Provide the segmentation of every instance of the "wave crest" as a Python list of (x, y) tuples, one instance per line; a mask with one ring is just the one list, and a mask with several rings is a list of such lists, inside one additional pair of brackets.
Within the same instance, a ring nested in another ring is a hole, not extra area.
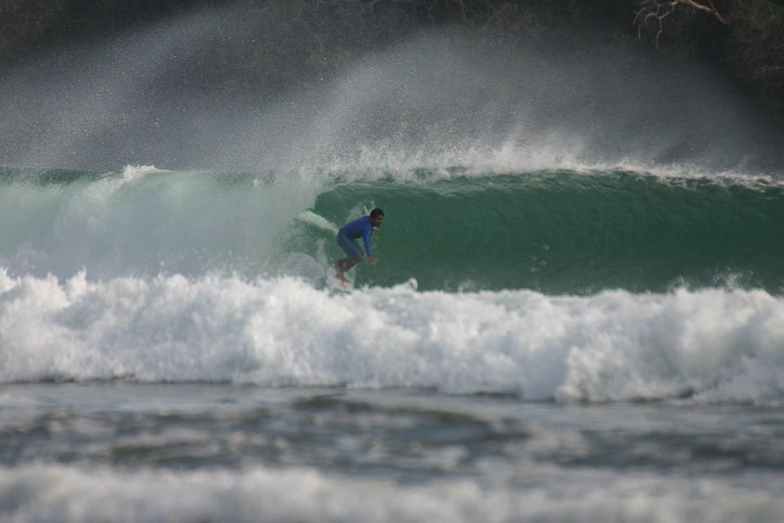
[(784, 301), (763, 291), (711, 290), (635, 295), (620, 290), (587, 297), (549, 296), (530, 291), (464, 293), (416, 292), (407, 285), (389, 288), (369, 288), (346, 295), (332, 295), (293, 278), (246, 280), (235, 277), (206, 276), (196, 279), (174, 276), (89, 281), (83, 273), (63, 282), (53, 278), (12, 278), (4, 273), (0, 279), (1, 382), (128, 379), (146, 382), (227, 382), (277, 386), (424, 387), (457, 394), (485, 392), (518, 394), (525, 399), (579, 400), (593, 402), (690, 398), (699, 401), (781, 402), (784, 396)]

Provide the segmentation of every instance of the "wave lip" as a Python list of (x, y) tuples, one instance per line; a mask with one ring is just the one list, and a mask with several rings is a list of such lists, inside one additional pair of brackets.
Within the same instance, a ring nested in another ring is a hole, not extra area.
[(433, 388), (450, 394), (511, 393), (528, 400), (587, 401), (591, 402), (682, 399), (704, 402), (781, 403), (784, 398), (784, 301), (763, 291), (709, 290), (636, 295), (621, 290), (584, 297), (544, 295), (530, 290), (470, 293), (416, 292), (407, 285), (390, 288), (369, 288), (346, 295), (332, 295), (293, 278), (246, 280), (235, 277), (208, 276), (196, 279), (174, 276), (90, 281), (82, 274), (62, 282), (53, 277), (0, 278), (0, 378), (1, 382), (75, 381), (127, 379), (144, 382), (217, 382), (248, 383), (268, 387), (295, 386), (343, 386), (363, 388)]

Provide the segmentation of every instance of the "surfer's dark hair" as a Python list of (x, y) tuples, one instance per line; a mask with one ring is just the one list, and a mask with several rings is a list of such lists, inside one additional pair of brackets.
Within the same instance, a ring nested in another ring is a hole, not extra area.
[(370, 217), (374, 218), (378, 216), (384, 216), (384, 213), (382, 209), (378, 208), (374, 208), (370, 213)]

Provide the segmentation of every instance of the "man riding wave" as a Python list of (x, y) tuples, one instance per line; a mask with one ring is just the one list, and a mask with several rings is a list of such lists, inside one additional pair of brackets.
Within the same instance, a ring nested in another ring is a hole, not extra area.
[(339, 246), (346, 253), (347, 257), (336, 262), (336, 270), (338, 279), (347, 284), (345, 273), (356, 265), (361, 262), (363, 256), (361, 247), (354, 241), (362, 237), (364, 248), (364, 252), (369, 264), (375, 264), (377, 259), (372, 252), (372, 234), (374, 229), (378, 229), (383, 224), (384, 212), (379, 208), (374, 208), (369, 215), (364, 216), (345, 225), (339, 230), (336, 238)]

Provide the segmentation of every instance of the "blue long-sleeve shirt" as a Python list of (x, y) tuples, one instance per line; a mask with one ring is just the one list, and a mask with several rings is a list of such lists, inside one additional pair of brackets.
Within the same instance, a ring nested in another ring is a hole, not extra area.
[(366, 256), (372, 256), (372, 242), (371, 238), (373, 228), (369, 216), (364, 216), (345, 225), (340, 229), (339, 233), (344, 235), (353, 240), (361, 237), (363, 240)]

